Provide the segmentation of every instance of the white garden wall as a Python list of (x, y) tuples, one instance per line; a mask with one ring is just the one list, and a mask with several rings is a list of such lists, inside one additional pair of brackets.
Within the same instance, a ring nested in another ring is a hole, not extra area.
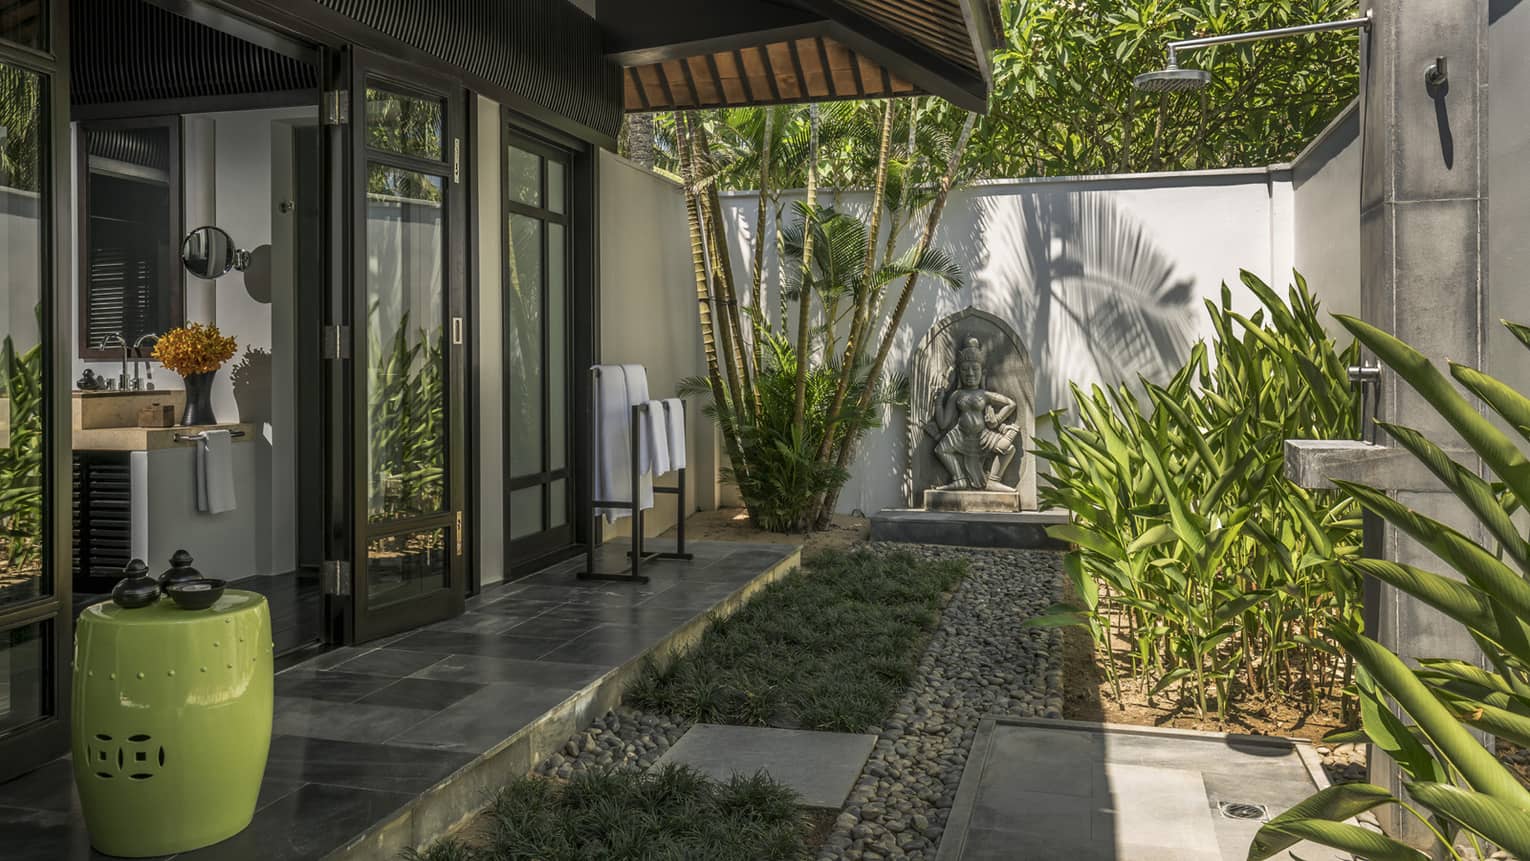
[[(1067, 405), (1069, 380), (1083, 384), (1132, 382), (1140, 375), (1159, 381), (1181, 365), (1194, 341), (1211, 335), (1203, 300), (1216, 301), (1223, 282), (1231, 287), (1235, 308), (1251, 312), (1258, 304), (1237, 279), (1241, 267), (1284, 289), (1295, 261), (1293, 221), (1297, 204), (1288, 168), (1018, 181), (984, 182), (952, 194), (934, 244), (952, 253), (966, 272), (966, 285), (957, 292), (922, 281), (896, 337), (889, 368), (907, 373), (909, 353), (937, 320), (970, 304), (994, 314), (1015, 327), (1037, 366), (1037, 414)], [(868, 513), (902, 504), (900, 485), (906, 442), (905, 413), (900, 409), (885, 412), (883, 427), (868, 433), (839, 503), (840, 510)], [(748, 283), (758, 198), (749, 192), (724, 196), (738, 281)], [(1357, 284), (1313, 285), (1334, 304), (1352, 306)], [(832, 202), (844, 211), (864, 212), (870, 195), (851, 192)], [(768, 309), (777, 308), (775, 253), (767, 248)], [(900, 248), (912, 243), (915, 230), (906, 227), (899, 237)]]

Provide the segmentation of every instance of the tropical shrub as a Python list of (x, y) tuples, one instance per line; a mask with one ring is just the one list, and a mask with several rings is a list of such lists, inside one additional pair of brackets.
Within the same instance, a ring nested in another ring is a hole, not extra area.
[(1339, 563), (1357, 553), (1359, 520), (1343, 494), (1308, 492), (1283, 477), (1283, 451), (1286, 438), (1337, 439), (1358, 436), (1358, 402), (1346, 379), (1357, 348), (1338, 349), (1319, 323), (1319, 306), (1299, 273), (1285, 300), (1252, 274), (1242, 272), (1242, 281), (1264, 306), (1250, 317), (1233, 310), (1230, 292), (1224, 284), (1220, 304), (1206, 302), (1216, 337), (1193, 347), (1188, 363), (1163, 386), (1142, 380), (1140, 396), (1127, 387), (1073, 389), (1079, 423), (1060, 427), (1055, 442), (1037, 439), (1037, 454), (1052, 465), (1041, 493), (1042, 505), (1070, 510), (1071, 523), (1048, 529), (1052, 536), (1076, 546), (1064, 563), (1078, 600), (1031, 621), (1032, 625), (1081, 625), (1091, 632), (1117, 700), (1121, 698), (1121, 672), (1156, 694), (1172, 689), (1203, 716), (1248, 696), (1264, 697), (1300, 690), (1309, 705), (1343, 687), (1348, 665), (1324, 632), (1335, 620), (1358, 620), (1357, 579)]
[[(1376, 327), (1347, 316), (1339, 321), (1442, 416), (1493, 476), (1481, 478), (1473, 463), (1462, 463), (1414, 428), (1381, 423), (1394, 442), (1414, 455), (1473, 515), (1486, 544), (1398, 502), (1379, 489), (1336, 481), (1366, 509), (1430, 549), (1459, 575), (1452, 577), (1381, 559), (1352, 559), (1341, 563), (1357, 574), (1377, 578), (1465, 626), (1487, 660), (1485, 666), (1456, 659), (1422, 659), (1416, 669), (1358, 629), (1351, 620), (1335, 620), (1331, 633), (1358, 664), (1364, 737), (1398, 764), (1404, 776), (1406, 800), (1372, 784), (1351, 784), (1325, 789), (1265, 825), (1247, 856), (1253, 861), (1268, 858), (1303, 839), (1350, 851), (1366, 858), (1420, 861), (1434, 857), (1342, 820), (1384, 804), (1399, 804), (1428, 824), (1448, 857), (1460, 859), (1463, 846), (1486, 858), (1485, 843), (1496, 844), (1520, 858), (1530, 858), (1530, 792), (1465, 727), (1530, 747), (1530, 543), (1511, 515), (1530, 501), (1530, 463), (1521, 445), (1475, 408), (1451, 381), (1465, 388), (1524, 440), (1530, 440), (1530, 398), (1477, 369), (1451, 362), (1448, 377), (1422, 354)], [(1530, 348), (1530, 328), (1505, 322), (1517, 339)]]
[(43, 532), (43, 359), (41, 345), (19, 353), (8, 335), (0, 346), (0, 392), (9, 400), (10, 444), (0, 449), (0, 573), (33, 571), (40, 567)]
[[(970, 114), (938, 160), (923, 160), (918, 105), (888, 100), (876, 106), (874, 124), (865, 108), (809, 106), (803, 139), (791, 132), (802, 112), (761, 108), (747, 114), (709, 112), (677, 113), (672, 123), (674, 153), (684, 186), (706, 376), (690, 382), (688, 391), (709, 395), (709, 412), (721, 431), (733, 478), (756, 525), (781, 532), (827, 527), (861, 435), (876, 424), (879, 408), (897, 394), (898, 380), (883, 370), (920, 277), (957, 287), (962, 275), (949, 256), (931, 243), (960, 164), (962, 152), (975, 120)], [(742, 175), (758, 177), (760, 187), (749, 282), (736, 284), (726, 235), (729, 227), (718, 196), (719, 184)], [(839, 188), (871, 186), (872, 198), (865, 221), (817, 204), (820, 185), (827, 181)], [(789, 222), (771, 182), (795, 175), (805, 165), (806, 195)], [(779, 259), (776, 303), (767, 302), (764, 253), (767, 233), (773, 233)], [(896, 254), (895, 237), (923, 210), (923, 227), (911, 248)], [(781, 385), (789, 385), (789, 400), (775, 399)], [(771, 200), (778, 200), (774, 219), (769, 218)], [(916, 189), (913, 179), (933, 179)], [(900, 116), (907, 136), (897, 135)]]

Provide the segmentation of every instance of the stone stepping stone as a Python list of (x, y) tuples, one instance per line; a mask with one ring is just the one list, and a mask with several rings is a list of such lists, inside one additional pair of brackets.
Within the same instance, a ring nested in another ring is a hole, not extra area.
[(693, 726), (653, 767), (674, 763), (686, 765), (715, 780), (726, 781), (736, 774), (750, 776), (763, 769), (775, 780), (797, 791), (805, 806), (834, 809), (840, 808), (854, 785), (876, 741), (875, 735), (700, 724)]

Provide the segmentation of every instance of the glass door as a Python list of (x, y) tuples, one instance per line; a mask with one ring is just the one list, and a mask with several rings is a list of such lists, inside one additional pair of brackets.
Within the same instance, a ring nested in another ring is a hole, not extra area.
[(505, 449), (508, 453), (507, 524), (509, 566), (513, 569), (572, 543), (570, 523), (575, 494), (571, 492), (570, 395), (572, 391), (569, 304), (569, 232), (568, 195), (569, 157), (566, 152), (529, 139), (507, 123), (503, 199), (506, 226), (502, 273), (505, 346)]
[(357, 541), (353, 573), (355, 641), (364, 641), (460, 613), (465, 595), (462, 458), (464, 356), (463, 289), (466, 190), (461, 175), (463, 107), (460, 88), (448, 82), (429, 83), (414, 69), (395, 68), (359, 52), (352, 61), (353, 231), (354, 250), (352, 325), (354, 504)]
[(61, 237), (67, 236), (67, 82), (52, 45), (65, 37), (49, 28), (49, 2), (14, 2), (0, 18), (0, 262), (0, 400), (0, 781), (24, 772), (61, 753), (67, 746), (69, 644), (71, 636), (70, 580), (58, 574), (68, 570), (67, 539), (68, 479), (68, 430), (67, 354), (60, 350), (60, 299), (58, 266)]

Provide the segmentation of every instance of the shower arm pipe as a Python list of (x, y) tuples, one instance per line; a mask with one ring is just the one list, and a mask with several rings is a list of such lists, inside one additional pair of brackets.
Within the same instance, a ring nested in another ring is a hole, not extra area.
[(1167, 46), (1167, 58), (1169, 67), (1176, 68), (1178, 52), (1225, 44), (1265, 40), (1318, 32), (1353, 29), (1369, 30), (1372, 22), (1371, 14), (1368, 10), (1364, 16), (1336, 21), (1308, 24), (1258, 31), (1220, 35), (1170, 42)]

